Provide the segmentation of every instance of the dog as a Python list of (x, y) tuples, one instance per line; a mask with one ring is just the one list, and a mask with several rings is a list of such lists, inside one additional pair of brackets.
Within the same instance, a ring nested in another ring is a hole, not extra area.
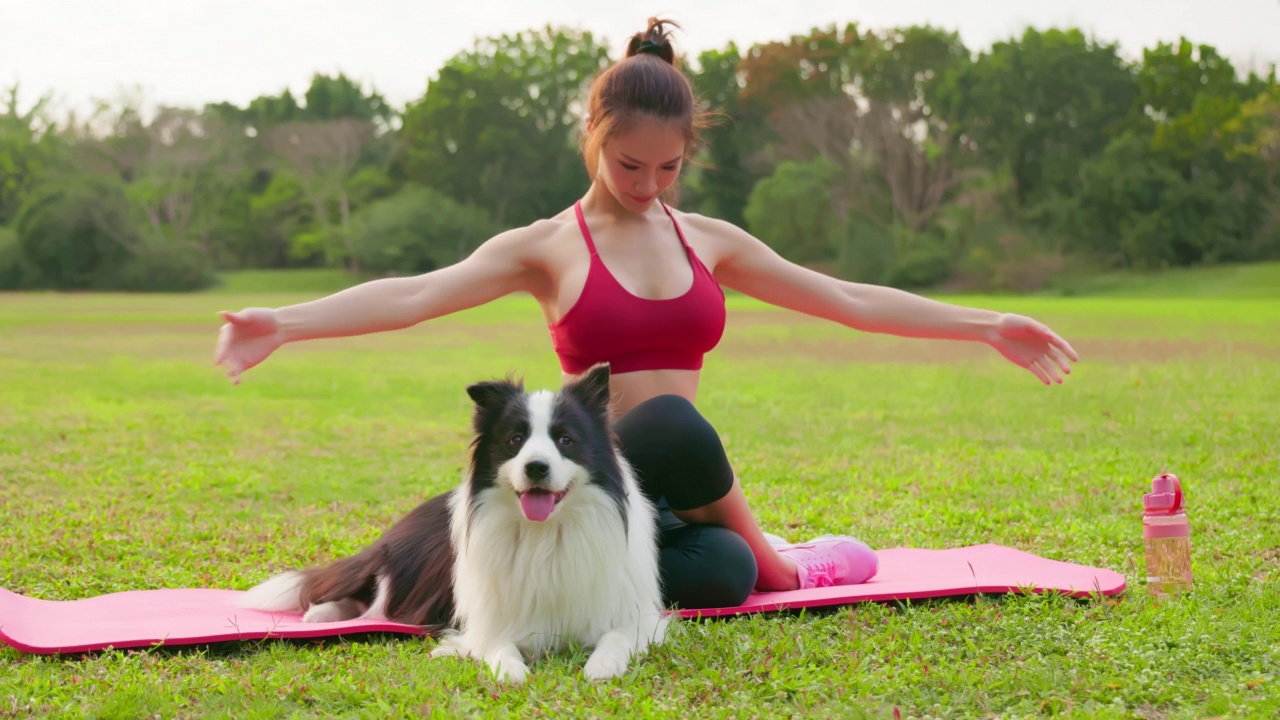
[(523, 682), (529, 671), (526, 660), (576, 645), (593, 648), (582, 671), (589, 679), (602, 680), (624, 674), (632, 659), (664, 640), (671, 616), (664, 611), (658, 562), (656, 509), (640, 490), (634, 472), (620, 452), (609, 419), (609, 366), (600, 364), (556, 391), (525, 392), (523, 383), (511, 379), (476, 383), (466, 389), (474, 404), (470, 465), (458, 487), (425, 501), (361, 552), (320, 568), (279, 574), (245, 592), (241, 605), (259, 610), (303, 613), (303, 622), (332, 622), (360, 617), (420, 625), (441, 639), (432, 657), (461, 656), (484, 662), (501, 681)]

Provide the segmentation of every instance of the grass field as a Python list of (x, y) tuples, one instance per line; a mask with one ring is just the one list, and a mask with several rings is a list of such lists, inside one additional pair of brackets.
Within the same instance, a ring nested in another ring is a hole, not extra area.
[(1155, 298), (1218, 297), (1253, 298), (1280, 298), (1280, 262), (1270, 262), (1197, 268), (1175, 269), (1148, 273), (1120, 272), (1093, 273), (1085, 277), (1060, 281), (1049, 293), (1076, 296), (1146, 297)]
[[(1047, 388), (982, 347), (870, 337), (733, 298), (729, 333), (709, 362), (698, 404), (717, 426), (765, 528), (796, 539), (827, 532), (852, 532), (878, 547), (948, 547), (990, 542), (1125, 573), (1130, 590), (1115, 601), (1013, 596), (847, 607), (825, 612), (680, 624), (669, 641), (617, 682), (593, 685), (580, 678), (582, 654), (541, 660), (526, 687), (503, 688), (470, 662), (427, 659), (434, 641), (383, 637), (312, 644), (275, 642), (53, 658), (0, 649), (0, 717), (834, 717), (1077, 717), (1134, 718), (1274, 717), (1280, 714), (1280, 343), (1280, 303), (1273, 299), (1153, 298), (964, 298), (1043, 318), (1074, 342), (1084, 359), (1066, 385)], [(253, 287), (186, 296), (0, 294), (0, 587), (45, 599), (73, 599), (121, 590), (193, 586), (243, 589), (276, 569), (324, 561), (360, 548), (422, 497), (453, 485), (464, 463), (469, 415), (465, 384), (517, 370), (534, 386), (558, 384), (558, 370), (532, 304), (517, 298), (403, 332), (287, 347), (233, 388), (209, 364), (219, 309), (285, 303), (313, 296), (266, 280)], [(1139, 501), (1152, 476), (1165, 469), (1183, 477), (1193, 529), (1194, 594), (1159, 604), (1144, 596)]]

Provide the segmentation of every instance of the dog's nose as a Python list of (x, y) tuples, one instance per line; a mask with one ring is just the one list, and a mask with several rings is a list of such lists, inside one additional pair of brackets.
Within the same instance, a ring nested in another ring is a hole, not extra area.
[(525, 469), (525, 474), (530, 480), (537, 481), (541, 481), (547, 478), (550, 469), (547, 462), (539, 460), (527, 462)]

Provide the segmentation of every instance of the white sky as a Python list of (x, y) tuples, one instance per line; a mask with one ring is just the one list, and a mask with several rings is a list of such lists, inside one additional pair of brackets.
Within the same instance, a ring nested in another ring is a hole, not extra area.
[(471, 46), (474, 38), (553, 24), (590, 29), (608, 40), (616, 55), (627, 35), (641, 29), (650, 14), (668, 15), (684, 26), (676, 41), (689, 54), (735, 41), (741, 46), (807, 32), (812, 27), (852, 21), (875, 28), (922, 23), (958, 31), (970, 49), (982, 49), (1031, 25), (1039, 28), (1077, 26), (1106, 41), (1119, 41), (1126, 54), (1137, 57), (1143, 48), (1184, 35), (1194, 42), (1212, 44), (1239, 66), (1263, 68), (1280, 61), (1280, 0), (795, 0), (662, 0), (646, 3), (599, 0), (362, 0), (0, 0), (0, 89), (20, 82), (25, 106), (51, 90), (59, 107), (87, 107), (91, 100), (119, 97), (126, 88), (137, 88), (146, 102), (196, 106), (224, 99), (241, 105), (261, 94), (276, 94), (287, 86), (300, 93), (314, 72), (342, 72), (375, 86), (395, 107), (421, 96), (428, 81), (449, 57)]

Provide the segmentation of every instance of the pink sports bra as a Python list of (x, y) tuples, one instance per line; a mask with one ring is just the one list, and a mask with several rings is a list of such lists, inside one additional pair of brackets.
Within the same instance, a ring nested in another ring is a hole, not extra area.
[(549, 325), (554, 349), (565, 372), (578, 374), (601, 362), (609, 362), (613, 373), (655, 369), (701, 369), (703, 356), (717, 345), (723, 334), (726, 319), (725, 296), (722, 289), (688, 244), (670, 209), (663, 205), (674, 226), (692, 267), (694, 278), (689, 290), (677, 298), (654, 300), (637, 297), (625, 289), (610, 272), (599, 256), (585, 221), (580, 204), (576, 202), (575, 211), (580, 228), (590, 253), (590, 265), (581, 297), (558, 321)]

